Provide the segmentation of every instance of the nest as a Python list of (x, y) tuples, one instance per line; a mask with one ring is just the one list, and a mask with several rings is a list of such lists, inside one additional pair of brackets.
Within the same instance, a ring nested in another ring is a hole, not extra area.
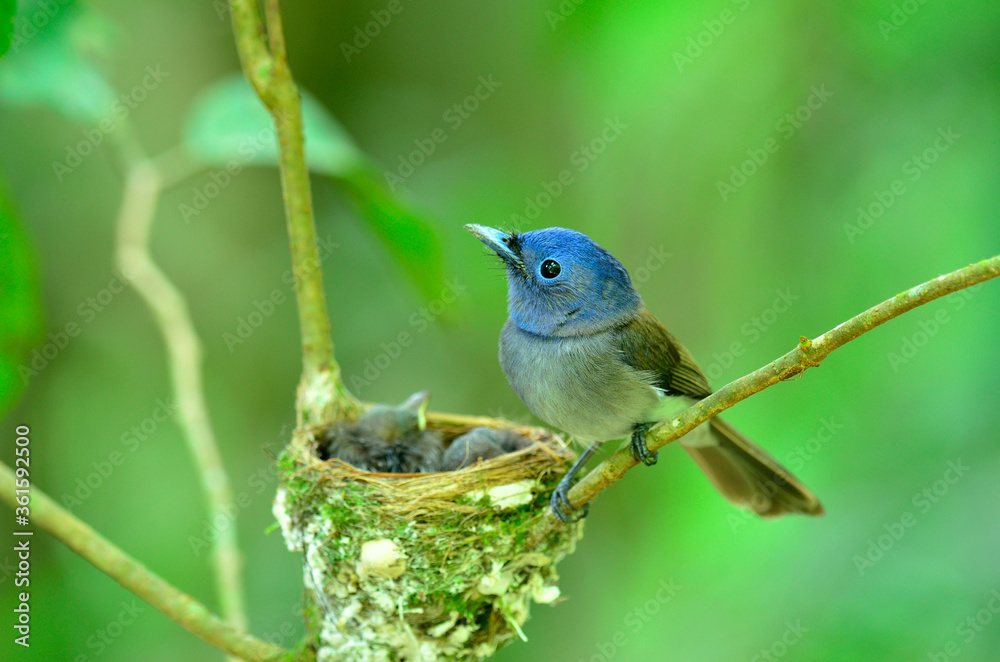
[[(527, 447), (457, 471), (417, 474), (383, 474), (361, 471), (339, 460), (322, 461), (316, 450), (325, 427), (297, 430), (279, 462), (280, 485), (273, 508), (290, 550), (303, 552), (305, 583), (317, 617), (319, 662), (482, 660), (521, 633), (531, 602), (551, 604), (559, 598), (555, 565), (573, 549), (582, 532), (582, 523), (553, 529), (544, 536), (531, 535), (552, 493), (574, 456), (561, 439), (545, 429), (520, 426), (506, 426), (534, 442)], [(463, 425), (434, 425), (428, 426), (441, 434), (446, 445), (471, 428)]]

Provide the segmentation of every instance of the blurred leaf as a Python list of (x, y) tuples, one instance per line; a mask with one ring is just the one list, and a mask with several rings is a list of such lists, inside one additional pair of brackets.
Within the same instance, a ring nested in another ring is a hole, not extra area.
[(339, 180), (358, 206), (362, 217), (394, 256), (425, 298), (429, 300), (439, 297), (444, 286), (444, 264), (441, 246), (436, 233), (429, 222), (406, 207), (389, 191), (381, 174), (371, 167), (355, 169)]
[(3, 303), (0, 307), (0, 415), (10, 407), (24, 388), (25, 382), (18, 369), (26, 364), (29, 350), (41, 334), (41, 309), (37, 268), (33, 248), (28, 237), (2, 187), (0, 187), (0, 299)]
[[(218, 81), (196, 99), (188, 113), (184, 131), (184, 145), (193, 156), (207, 163), (221, 165), (233, 160), (243, 163), (275, 166), (279, 164), (278, 147), (273, 123), (267, 110), (243, 75), (233, 75)], [(332, 175), (338, 175), (357, 165), (364, 157), (354, 145), (348, 133), (315, 98), (303, 90), (302, 95), (302, 108), (305, 133), (307, 162), (312, 171)]]
[(16, 0), (0, 0), (0, 58), (4, 55), (10, 46), (14, 30), (14, 19), (16, 12)]
[(115, 92), (95, 64), (86, 58), (79, 37), (92, 33), (97, 25), (108, 26), (108, 22), (93, 11), (82, 12), (68, 7), (55, 19), (31, 38), (26, 38), (0, 65), (0, 101), (11, 107), (49, 106), (76, 122), (84, 124), (94, 124), (105, 118), (114, 110)]
[[(347, 132), (318, 100), (303, 90), (302, 103), (307, 163), (312, 171), (331, 176), (346, 189), (359, 208), (361, 215), (414, 282), (422, 295), (429, 299), (439, 296), (444, 284), (442, 250), (431, 224), (395, 198), (367, 158), (354, 144)], [(241, 74), (221, 79), (203, 93), (190, 109), (185, 125), (184, 144), (193, 156), (208, 164), (225, 165), (230, 161), (275, 166), (279, 164), (278, 147), (271, 117), (251, 86)]]

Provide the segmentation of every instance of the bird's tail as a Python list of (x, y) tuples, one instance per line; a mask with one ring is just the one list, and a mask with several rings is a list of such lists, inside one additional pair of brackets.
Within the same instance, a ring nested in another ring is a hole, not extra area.
[(711, 434), (704, 437), (708, 443), (686, 446), (681, 439), (681, 444), (715, 486), (728, 500), (736, 505), (747, 508), (764, 517), (773, 517), (794, 513), (818, 516), (823, 514), (824, 510), (818, 499), (787, 470), (766, 452), (721, 419), (714, 418), (710, 420)]

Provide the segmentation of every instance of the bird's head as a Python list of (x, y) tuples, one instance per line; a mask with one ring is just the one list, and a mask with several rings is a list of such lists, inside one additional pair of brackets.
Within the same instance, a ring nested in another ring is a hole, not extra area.
[(471, 224), (464, 226), (503, 260), (507, 270), (509, 314), (514, 323), (523, 330), (539, 335), (564, 337), (590, 334), (626, 321), (641, 308), (641, 299), (634, 289), (628, 273), (618, 260), (588, 237), (577, 231), (555, 227), (520, 233), (503, 231), (479, 225)]
[(430, 397), (430, 391), (421, 391), (411, 396), (402, 405), (396, 406), (377, 404), (369, 408), (358, 420), (355, 427), (362, 435), (391, 442), (395, 442), (408, 435), (424, 429), (426, 425), (426, 411)]

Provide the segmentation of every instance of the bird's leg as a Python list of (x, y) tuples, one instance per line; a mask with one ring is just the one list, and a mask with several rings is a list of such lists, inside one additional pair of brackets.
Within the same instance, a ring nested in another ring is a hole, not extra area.
[(645, 437), (649, 429), (653, 427), (654, 423), (640, 423), (634, 427), (630, 445), (633, 458), (638, 462), (641, 462), (647, 466), (652, 466), (657, 462), (658, 456), (658, 452), (654, 452), (650, 453), (646, 444)]
[(586, 516), (589, 510), (589, 504), (585, 505), (579, 514), (573, 514), (577, 509), (573, 507), (566, 496), (576, 475), (589, 458), (599, 449), (603, 442), (594, 442), (582, 453), (570, 469), (561, 480), (553, 492), (549, 502), (554, 514), (560, 521), (567, 523), (578, 520)]

